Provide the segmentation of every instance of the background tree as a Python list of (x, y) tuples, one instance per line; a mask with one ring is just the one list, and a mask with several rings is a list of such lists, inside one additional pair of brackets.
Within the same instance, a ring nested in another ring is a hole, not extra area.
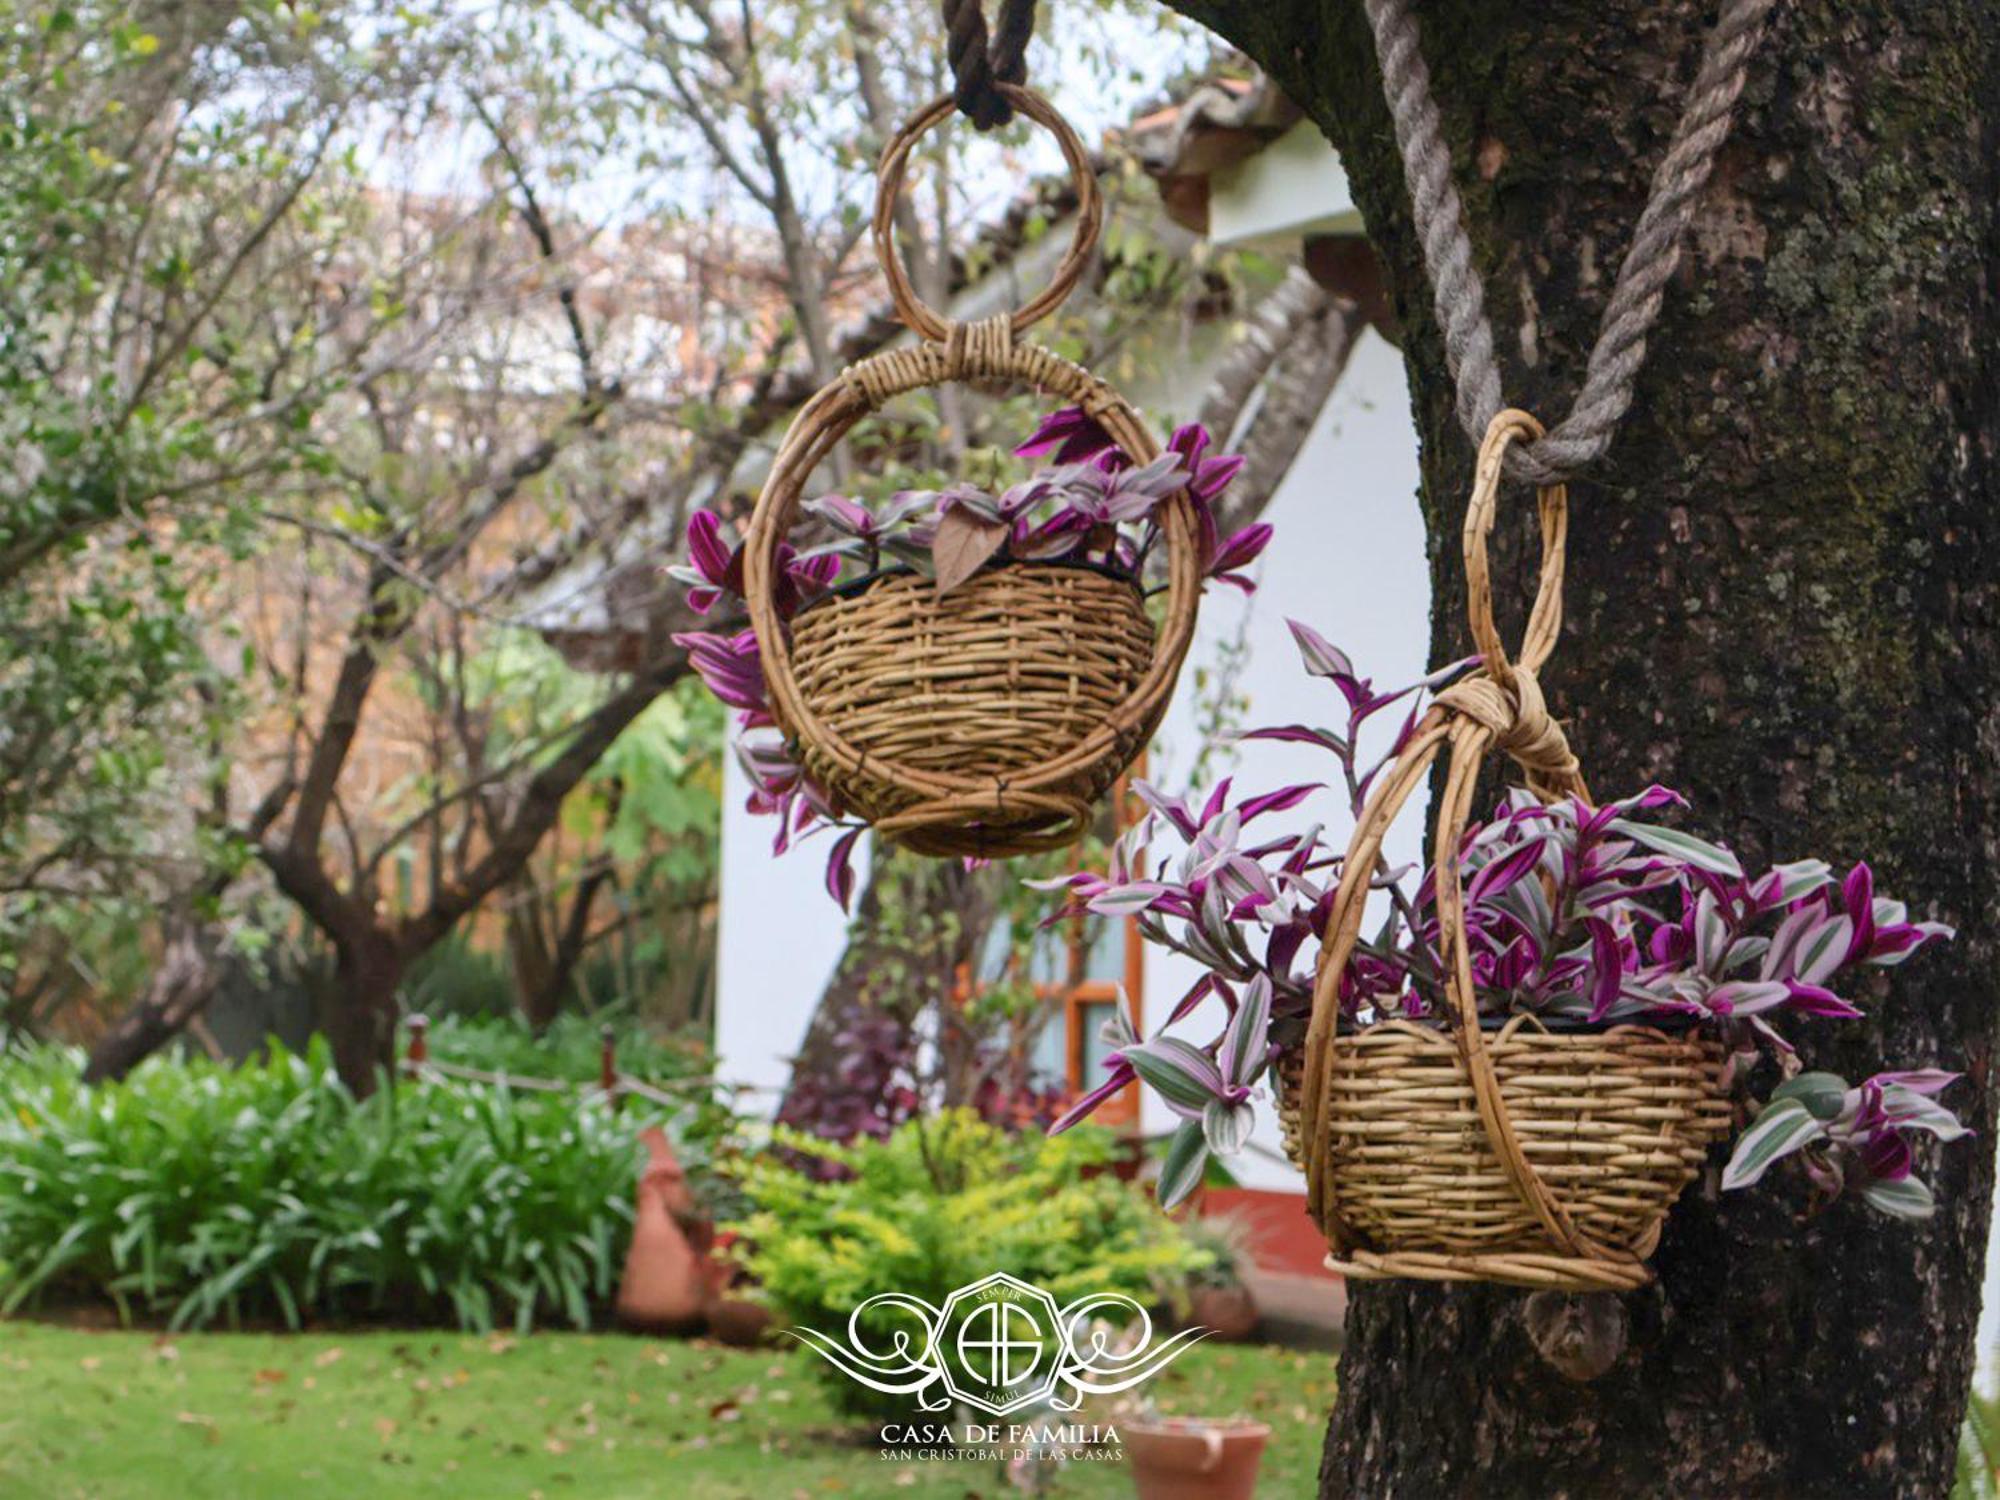
[[(362, 74), (342, 65), (351, 36), (343, 26), (304, 27), (269, 7), (23, 3), (0, 7), (0, 63), (13, 85), (0, 116), (0, 436), (8, 456), (0, 480), (0, 981), (6, 1028), (35, 1028), (69, 998), (105, 977), (86, 961), (135, 950), (138, 925), (164, 906), (185, 924), (243, 859), (229, 838), (211, 748), (236, 706), (234, 640), (212, 635), (195, 557), (240, 557), (249, 545), (254, 491), (323, 460), (311, 416), (372, 354), (383, 320), (366, 304), (296, 298), (302, 271), (331, 246), (326, 204), (349, 174), (334, 141), (343, 122), (404, 81), (391, 63)], [(338, 351), (324, 341), (335, 322), (347, 329)]]
[[(52, 77), (86, 59), (130, 55), (122, 88), (168, 121), (151, 150), (93, 148), (95, 92), (68, 97), (57, 125), (94, 176), (73, 194), (88, 212), (128, 216), (132, 249), (99, 260), (165, 268), (164, 333), (103, 317), (105, 276), (81, 284), (48, 327), (109, 331), (74, 344), (77, 387), (173, 377), (224, 407), (222, 452), (278, 456), (202, 471), (199, 444), (163, 446), (151, 491), (109, 509), (187, 607), (185, 682), (141, 662), (124, 668), (131, 693), (163, 696), (160, 739), (186, 766), (114, 757), (159, 805), (156, 815), (70, 822), (147, 829), (177, 858), (153, 900), (174, 913), (171, 958), (94, 1049), (91, 1077), (118, 1075), (200, 1013), (234, 948), (301, 926), (331, 963), (320, 1015), (348, 1084), (364, 1091), (389, 1053), (399, 991), (414, 967), (494, 910), (531, 1016), (546, 1018), (594, 941), (630, 927), (634, 881), (689, 850), (688, 806), (663, 814), (658, 782), (603, 764), (687, 671), (670, 633), (693, 622), (655, 576), (696, 502), (742, 503), (763, 431), (837, 364), (876, 292), (861, 243), (872, 159), (887, 125), (937, 89), (942, 46), (882, 47), (884, 36), (935, 33), (931, 7), (903, 0), (778, 7), (513, 3), (479, 10), (356, 3), (308, 13), (247, 3), (181, 17), (177, 6), (31, 6), (16, 39)], [(906, 249), (928, 286), (966, 270), (938, 251), (950, 227), (996, 206), (962, 165), (1013, 147), (940, 137), (902, 215)], [(872, 440), (883, 484), (899, 484), (981, 437), (949, 404), (886, 421)], [(242, 227), (217, 213), (198, 177), (213, 115), (241, 134)], [(51, 954), (18, 965), (21, 1013), (49, 1008)], [(691, 920), (683, 969), (700, 975), (704, 888), (686, 887), (674, 921)], [(0, 783), (0, 844), (37, 809), (47, 796)], [(40, 834), (24, 843), (45, 878), (80, 867), (76, 854)], [(65, 578), (63, 521), (18, 566)], [(59, 452), (42, 488), (88, 488), (88, 455)], [(579, 677), (534, 654), (538, 635), (593, 673)], [(587, 629), (563, 605), (580, 593), (597, 600)], [(199, 231), (155, 250), (159, 222)], [(128, 159), (155, 163), (122, 198)]]
[[(1606, 463), (1573, 489), (1567, 630), (1544, 681), (1596, 786), (1663, 781), (1690, 794), (1703, 827), (1760, 861), (1817, 849), (1870, 859), (1892, 887), (1919, 893), (1962, 933), (1950, 952), (1905, 978), (1871, 1030), (1819, 1045), (1807, 1065), (1864, 1069), (1883, 1054), (1927, 1056), (1970, 1073), (1959, 1099), (1984, 1134), (1994, 1119), (1996, 797), (1990, 708), (2000, 676), (1994, 626), (2000, 543), (1995, 305), (2000, 43), (1979, 6), (1876, 1), (1780, 7), (1696, 220), (1629, 417)], [(1617, 1357), (1594, 1382), (1571, 1383), (1538, 1352), (1521, 1292), (1391, 1284), (1356, 1287), (1322, 1477), (1323, 1495), (1937, 1496), (1946, 1493), (1968, 1381), (1992, 1186), (1990, 1153), (1964, 1149), (1936, 1162), (1941, 1212), (1917, 1233), (1846, 1204), (1801, 1224), (1808, 1199), (1721, 1202), (1697, 1187), (1675, 1212), (1657, 1257), (1659, 1286), (1598, 1307)], [(1568, 409), (1605, 299), (1711, 19), (1701, 5), (1612, 2), (1534, 8), (1424, 3), (1423, 38), (1513, 400), (1550, 418)], [(1174, 0), (1262, 62), (1338, 146), (1392, 283), (1424, 446), (1422, 503), (1433, 539), (1435, 656), (1462, 652), (1462, 587), (1454, 547), (1472, 451), (1458, 424), (1367, 29), (1356, 0)], [(1530, 505), (1506, 518), (1516, 605), (1529, 594)]]

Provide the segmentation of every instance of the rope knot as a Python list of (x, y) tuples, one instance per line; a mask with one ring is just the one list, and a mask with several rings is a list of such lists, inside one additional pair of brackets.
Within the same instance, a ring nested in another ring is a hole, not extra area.
[(957, 106), (981, 133), (1012, 122), (1015, 110), (997, 87), (1002, 84), (1020, 85), (1026, 82), (1025, 52), (1034, 26), (1036, 0), (1001, 0), (996, 29), (989, 37), (981, 0), (943, 0), (942, 11), (947, 33), (947, 51)]
[(1440, 692), (1436, 701), (1491, 732), (1498, 748), (1520, 765), (1536, 792), (1559, 792), (1580, 778), (1580, 765), (1558, 723), (1549, 713), (1536, 672), (1516, 664), (1507, 685), (1482, 672)]

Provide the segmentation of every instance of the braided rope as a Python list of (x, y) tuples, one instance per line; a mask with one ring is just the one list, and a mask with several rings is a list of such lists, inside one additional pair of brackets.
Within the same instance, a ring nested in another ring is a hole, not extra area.
[(1001, 0), (996, 29), (990, 39), (983, 12), (983, 0), (943, 0), (942, 11), (947, 33), (947, 55), (955, 83), (954, 96), (957, 106), (981, 132), (1012, 122), (1014, 107), (997, 85), (1024, 85), (1027, 76), (1025, 53), (1035, 22), (1035, 0)]
[[(1556, 483), (1604, 455), (1629, 405), (1665, 289), (1678, 263), (1681, 242), (1730, 125), (1750, 60), (1761, 40), (1775, 0), (1725, 0), (1620, 269), (1588, 361), (1583, 385), (1568, 415), (1541, 439), (1508, 455), (1508, 474), (1540, 485)], [(1376, 43), (1383, 82), (1454, 383), (1456, 416), (1476, 443), (1504, 405), (1494, 341), (1426, 65), (1410, 0), (1363, 0)]]

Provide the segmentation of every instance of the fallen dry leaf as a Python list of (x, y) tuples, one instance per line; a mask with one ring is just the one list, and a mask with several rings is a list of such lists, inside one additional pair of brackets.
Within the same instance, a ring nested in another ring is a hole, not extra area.
[(314, 1363), (316, 1367), (325, 1368), (339, 1361), (344, 1356), (344, 1350), (339, 1347), (332, 1347), (315, 1357)]
[(288, 1378), (288, 1373), (282, 1369), (270, 1368), (260, 1368), (253, 1373), (253, 1383), (259, 1387), (274, 1386), (284, 1383)]
[(943, 594), (960, 585), (992, 557), (1009, 535), (1010, 529), (1006, 523), (979, 516), (962, 505), (942, 513), (938, 521), (932, 550), (937, 592)]

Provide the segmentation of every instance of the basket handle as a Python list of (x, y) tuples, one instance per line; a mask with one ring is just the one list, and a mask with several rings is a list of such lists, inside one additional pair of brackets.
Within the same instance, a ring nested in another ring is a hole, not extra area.
[[(1497, 511), (1497, 497), (1507, 450), (1514, 442), (1538, 440), (1545, 432), (1541, 423), (1526, 411), (1510, 408), (1497, 413), (1488, 427), (1477, 456), (1473, 486), (1462, 533), (1469, 627), (1488, 674), (1505, 690), (1516, 688), (1517, 671), (1501, 640), (1493, 615), (1493, 592), (1487, 545)], [(1557, 483), (1537, 487), (1537, 500), (1541, 531), (1541, 563), (1536, 593), (1519, 651), (1519, 669), (1534, 673), (1546, 662), (1560, 633), (1567, 529), (1567, 486)]]
[[(1083, 142), (1066, 118), (1042, 94), (1018, 84), (998, 83), (997, 92), (1019, 112), (1047, 129), (1056, 139), (1069, 170), (1077, 197), (1076, 223), (1071, 243), (1043, 291), (1007, 315), (1013, 332), (1020, 333), (1052, 312), (1075, 290), (1090, 263), (1102, 231), (1103, 201), (1095, 170)], [(885, 149), (878, 167), (879, 180), (872, 225), (874, 247), (900, 320), (925, 340), (945, 342), (953, 325), (919, 298), (895, 245), (895, 212), (913, 149), (922, 136), (958, 110), (956, 96), (947, 93), (933, 100), (901, 127)]]
[(1306, 1044), (1306, 1085), (1300, 1105), (1311, 1211), (1330, 1232), (1354, 1238), (1340, 1220), (1325, 1152), (1316, 1148), (1332, 1094), (1328, 1052), (1337, 1028), (1340, 984), (1354, 951), (1385, 834), (1441, 752), (1451, 752), (1433, 847), (1434, 894), (1454, 1040), (1473, 1090), (1482, 1126), (1514, 1189), (1549, 1234), (1571, 1253), (1606, 1262), (1630, 1259), (1581, 1232), (1525, 1157), (1482, 1033), (1466, 935), (1459, 858), (1482, 762), (1497, 747), (1522, 765), (1532, 789), (1545, 800), (1589, 793), (1562, 731), (1548, 715), (1536, 674), (1549, 657), (1560, 629), (1566, 531), (1566, 490), (1559, 484), (1537, 488), (1543, 551), (1538, 587), (1517, 660), (1510, 660), (1494, 623), (1487, 547), (1507, 447), (1543, 431), (1532, 415), (1512, 409), (1496, 414), (1480, 447), (1463, 534), (1469, 621), (1484, 664), (1483, 671), (1440, 692), (1400, 754), (1372, 788), (1347, 851), (1323, 941)]

